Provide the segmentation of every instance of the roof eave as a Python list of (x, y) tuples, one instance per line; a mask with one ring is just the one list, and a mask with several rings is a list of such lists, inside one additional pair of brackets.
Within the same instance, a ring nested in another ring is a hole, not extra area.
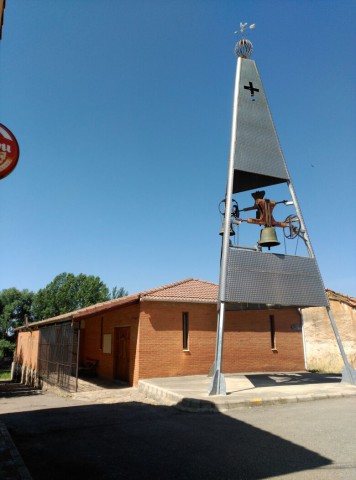
[(38, 328), (41, 326), (50, 325), (48, 324), (63, 323), (68, 322), (73, 320), (73, 316), (71, 315), (62, 315), (60, 316), (42, 320), (41, 321), (33, 322), (23, 325), (14, 329), (15, 332), (22, 331), (24, 331)]
[(140, 298), (140, 302), (150, 301), (151, 302), (158, 302), (185, 303), (194, 303), (203, 304), (201, 303), (210, 304), (217, 304), (217, 300), (207, 299), (200, 299), (178, 298), (170, 297), (164, 298), (148, 297), (144, 297)]
[[(77, 313), (74, 312), (73, 316), (73, 320), (74, 322), (79, 321), (82, 319), (94, 317), (105, 312), (126, 307), (133, 304), (138, 303), (139, 299), (138, 295), (137, 298), (133, 298), (127, 301), (122, 301), (122, 302), (106, 306), (99, 307), (90, 309), (90, 311), (80, 311)], [(88, 309), (90, 308), (89, 306)]]
[(112, 303), (105, 305), (105, 303), (98, 306), (90, 306), (83, 309), (54, 317), (35, 322), (32, 322), (14, 329), (16, 331), (22, 331), (33, 328), (38, 328), (50, 324), (59, 323), (63, 323), (69, 321), (76, 322), (86, 318), (91, 318), (108, 311), (117, 309), (125, 307), (138, 302), (140, 296), (136, 296), (133, 298), (128, 297), (127, 301), (125, 296), (120, 302)]

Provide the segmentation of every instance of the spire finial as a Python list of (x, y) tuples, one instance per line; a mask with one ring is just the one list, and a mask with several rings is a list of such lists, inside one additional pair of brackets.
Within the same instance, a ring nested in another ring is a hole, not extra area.
[[(245, 36), (244, 32), (246, 28), (253, 29), (254, 29), (256, 25), (254, 24), (248, 25), (248, 23), (244, 23), (240, 22), (240, 30), (242, 37), (242, 39), (238, 41), (235, 47), (235, 55), (238, 57), (246, 58), (250, 58), (251, 55), (253, 50), (253, 46), (251, 42), (245, 38)], [(239, 34), (239, 31), (235, 31), (234, 34)]]

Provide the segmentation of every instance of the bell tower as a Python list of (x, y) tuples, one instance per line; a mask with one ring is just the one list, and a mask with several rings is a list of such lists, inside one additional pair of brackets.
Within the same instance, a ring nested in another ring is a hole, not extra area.
[[(234, 47), (237, 61), (234, 93), (231, 138), (226, 192), (219, 208), (223, 217), (222, 240), (217, 316), (217, 330), (215, 360), (211, 370), (212, 379), (209, 395), (226, 394), (226, 387), (222, 367), (224, 324), (225, 312), (229, 310), (278, 309), (286, 308), (325, 307), (334, 331), (344, 363), (342, 380), (356, 385), (356, 372), (348, 361), (333, 317), (314, 253), (294, 188), (280, 145), (256, 62), (250, 59), (253, 49), (252, 43), (245, 37), (245, 30), (255, 28), (254, 24), (240, 23), (241, 38)], [(243, 245), (240, 240), (247, 231), (258, 228), (260, 232), (255, 245)], [(282, 195), (282, 198), (267, 198), (267, 194)], [(296, 246), (293, 254), (287, 253), (287, 247)], [(234, 245), (230, 239), (236, 232), (238, 239)], [(278, 235), (284, 238), (284, 252), (279, 240)], [(296, 254), (298, 245), (303, 249), (303, 254)], [(241, 208), (241, 201), (250, 203)], [(250, 201), (247, 192), (253, 197)]]

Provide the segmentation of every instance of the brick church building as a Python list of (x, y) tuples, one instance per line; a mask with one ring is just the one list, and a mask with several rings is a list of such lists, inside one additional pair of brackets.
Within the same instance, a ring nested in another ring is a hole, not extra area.
[[(70, 390), (76, 388), (78, 377), (94, 375), (109, 380), (120, 380), (136, 386), (139, 379), (200, 374), (208, 374), (214, 360), (216, 335), (218, 284), (194, 279), (187, 279), (182, 281), (95, 305), (38, 322), (31, 323), (17, 329), (17, 343), (15, 355), (15, 369), (22, 374), (22, 378), (29, 383), (45, 381)], [(299, 371), (305, 369), (301, 317), (297, 308), (291, 309), (227, 311), (225, 323), (223, 369), (224, 373), (282, 371)]]

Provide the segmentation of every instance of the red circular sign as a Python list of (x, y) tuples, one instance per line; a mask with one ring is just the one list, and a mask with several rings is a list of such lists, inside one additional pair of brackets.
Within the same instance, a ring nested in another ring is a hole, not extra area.
[(5, 125), (0, 124), (0, 179), (4, 178), (11, 173), (16, 166), (19, 158), (19, 147), (17, 141), (15, 137), (9, 129), (4, 126)]

